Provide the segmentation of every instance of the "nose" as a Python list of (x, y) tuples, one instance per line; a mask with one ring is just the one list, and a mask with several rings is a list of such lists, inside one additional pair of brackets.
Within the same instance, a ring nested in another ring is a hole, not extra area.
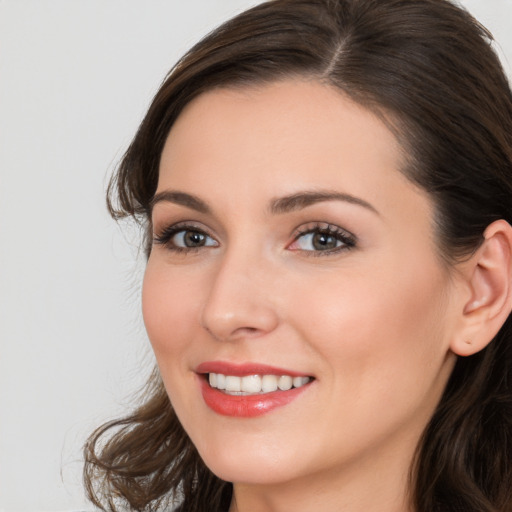
[(273, 299), (271, 273), (266, 269), (261, 258), (257, 261), (246, 257), (242, 254), (226, 254), (214, 272), (207, 297), (202, 310), (202, 325), (214, 338), (220, 341), (232, 341), (245, 338), (256, 338), (272, 332), (278, 326), (279, 320)]

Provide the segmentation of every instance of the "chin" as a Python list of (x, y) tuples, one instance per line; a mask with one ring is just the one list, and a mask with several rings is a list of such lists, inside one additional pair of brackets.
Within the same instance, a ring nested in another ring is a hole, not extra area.
[(204, 447), (196, 445), (200, 455), (207, 467), (218, 477), (225, 481), (260, 485), (273, 484), (292, 479), (299, 476), (300, 471), (297, 459), (297, 451), (287, 454), (285, 450), (277, 450), (272, 446), (256, 443), (250, 447), (241, 446), (235, 442), (226, 442), (222, 448), (213, 450), (209, 446)]

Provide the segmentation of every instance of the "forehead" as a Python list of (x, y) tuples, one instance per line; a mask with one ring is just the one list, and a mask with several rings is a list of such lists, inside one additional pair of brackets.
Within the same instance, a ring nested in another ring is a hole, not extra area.
[(212, 196), (229, 185), (230, 191), (256, 196), (259, 192), (268, 196), (291, 194), (297, 190), (316, 188), (334, 188), (362, 197), (369, 202), (390, 201), (385, 193), (400, 193), (399, 188), (414, 186), (400, 172), (405, 159), (402, 148), (394, 135), (379, 117), (349, 99), (339, 90), (313, 80), (290, 80), (255, 87), (218, 89), (204, 93), (188, 104), (176, 121), (168, 137), (162, 154), (158, 189), (175, 188)]

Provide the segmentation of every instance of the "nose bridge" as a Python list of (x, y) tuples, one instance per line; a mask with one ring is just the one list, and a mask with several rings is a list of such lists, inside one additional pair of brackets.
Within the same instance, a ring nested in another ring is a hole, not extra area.
[(264, 259), (261, 253), (257, 254), (250, 250), (247, 244), (239, 244), (228, 249), (221, 257), (210, 284), (210, 291), (203, 306), (202, 321), (204, 328), (218, 340), (226, 340), (244, 337), (255, 337), (271, 331), (277, 326), (278, 320), (277, 313), (272, 305), (270, 277), (270, 263)]

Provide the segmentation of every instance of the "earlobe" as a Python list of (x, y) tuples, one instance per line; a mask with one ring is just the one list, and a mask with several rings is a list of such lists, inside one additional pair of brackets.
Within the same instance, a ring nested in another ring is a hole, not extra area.
[(485, 231), (483, 243), (469, 261), (465, 273), (471, 295), (464, 305), (461, 318), (462, 322), (461, 328), (451, 343), (451, 351), (460, 356), (469, 356), (485, 348), (496, 335), (512, 311), (512, 227), (505, 220), (498, 220), (489, 225)]

